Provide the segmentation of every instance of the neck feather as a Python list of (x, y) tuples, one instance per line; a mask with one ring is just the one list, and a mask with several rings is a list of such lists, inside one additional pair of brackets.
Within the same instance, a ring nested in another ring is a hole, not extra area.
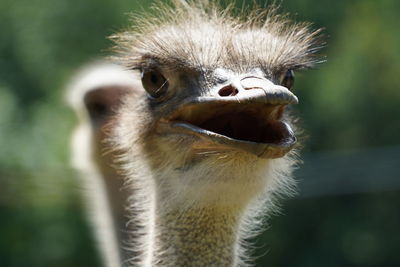
[(156, 209), (155, 226), (155, 243), (157, 248), (153, 251), (152, 266), (234, 266), (237, 261), (238, 241), (238, 230), (240, 222), (240, 213), (236, 210), (229, 208), (205, 206), (207, 207), (195, 207), (182, 211), (177, 208), (165, 211)]

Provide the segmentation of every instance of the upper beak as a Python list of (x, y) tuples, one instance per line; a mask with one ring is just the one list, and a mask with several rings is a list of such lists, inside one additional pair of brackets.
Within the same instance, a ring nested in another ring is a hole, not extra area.
[(276, 85), (269, 80), (261, 77), (255, 76), (247, 76), (242, 78), (238, 78), (232, 81), (227, 85), (214, 89), (214, 95), (222, 101), (232, 101), (251, 102), (264, 103), (274, 105), (298, 104), (298, 99), (291, 91), (284, 87), (279, 85)]

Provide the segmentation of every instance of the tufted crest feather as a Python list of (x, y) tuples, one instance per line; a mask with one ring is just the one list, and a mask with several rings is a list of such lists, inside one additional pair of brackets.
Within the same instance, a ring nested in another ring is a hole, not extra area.
[(308, 68), (321, 61), (316, 54), (322, 44), (320, 40), (320, 30), (312, 30), (309, 23), (296, 23), (289, 19), (287, 15), (279, 15), (277, 11), (278, 7), (274, 5), (264, 8), (257, 6), (241, 10), (236, 10), (233, 3), (222, 9), (218, 2), (174, 0), (169, 4), (159, 3), (153, 6), (154, 15), (150, 16), (143, 16), (137, 15), (133, 17), (134, 28), (110, 37), (115, 41), (118, 54), (117, 61), (124, 63), (128, 68), (141, 69), (153, 61), (157, 65), (161, 64), (168, 67), (200, 70), (215, 69), (215, 67), (225, 67), (232, 70), (243, 71), (256, 67), (263, 69), (266, 73), (284, 69), (297, 69)]

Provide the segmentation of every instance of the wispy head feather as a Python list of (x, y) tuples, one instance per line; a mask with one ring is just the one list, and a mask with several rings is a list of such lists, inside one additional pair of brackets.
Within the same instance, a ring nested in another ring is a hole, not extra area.
[(273, 5), (267, 8), (253, 5), (250, 9), (237, 10), (232, 3), (226, 7), (221, 7), (218, 2), (213, 2), (205, 0), (195, 1), (173, 0), (167, 4), (159, 3), (153, 6), (153, 14), (140, 15), (138, 14), (133, 17), (134, 26), (127, 31), (110, 37), (116, 42), (117, 60), (130, 68), (139, 69), (152, 62), (170, 67), (197, 69), (212, 69), (216, 67), (222, 67), (241, 71), (257, 67), (269, 72), (286, 68), (294, 69), (309, 68), (320, 61), (316, 53), (321, 46), (319, 30), (312, 30), (309, 23), (296, 23), (289, 19), (288, 15), (281, 15), (277, 13), (277, 6)]

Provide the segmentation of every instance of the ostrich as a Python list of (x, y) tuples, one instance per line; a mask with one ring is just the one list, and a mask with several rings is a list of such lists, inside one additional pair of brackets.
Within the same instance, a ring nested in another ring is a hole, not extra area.
[(127, 210), (129, 215), (128, 228), (131, 238), (127, 239), (129, 251), (134, 251), (133, 256), (124, 258), (123, 262), (129, 266), (242, 266), (248, 263), (246, 240), (256, 232), (261, 216), (274, 208), (278, 196), (293, 192), (292, 170), (297, 161), (296, 127), (290, 112), (290, 105), (299, 103), (292, 90), (295, 71), (310, 68), (320, 61), (316, 53), (319, 47), (319, 31), (311, 31), (309, 24), (292, 22), (286, 16), (278, 15), (275, 8), (236, 12), (233, 7), (223, 8), (208, 1), (192, 1), (174, 0), (171, 5), (157, 4), (155, 16), (144, 16), (136, 20), (135, 27), (112, 37), (116, 44), (116, 55), (113, 59), (126, 68), (124, 72), (141, 79), (142, 86), (135, 86), (135, 93), (120, 94), (120, 104), (112, 122), (106, 147), (112, 151), (119, 175), (123, 175), (129, 191)]
[(126, 73), (122, 67), (105, 61), (93, 63), (78, 72), (69, 85), (67, 91), (67, 100), (79, 119), (79, 123), (72, 136), (72, 166), (79, 171), (84, 189), (84, 194), (87, 199), (91, 222), (95, 227), (96, 235), (105, 266), (110, 267), (122, 266), (122, 259), (128, 258), (129, 252), (123, 249), (123, 245), (127, 240), (125, 228), (128, 222), (125, 212), (128, 197), (126, 190), (123, 190), (123, 178), (112, 165), (113, 153), (106, 153), (110, 148), (105, 140), (108, 132), (112, 126), (112, 118), (120, 105), (123, 97), (129, 94), (135, 95), (142, 90), (139, 77)]

